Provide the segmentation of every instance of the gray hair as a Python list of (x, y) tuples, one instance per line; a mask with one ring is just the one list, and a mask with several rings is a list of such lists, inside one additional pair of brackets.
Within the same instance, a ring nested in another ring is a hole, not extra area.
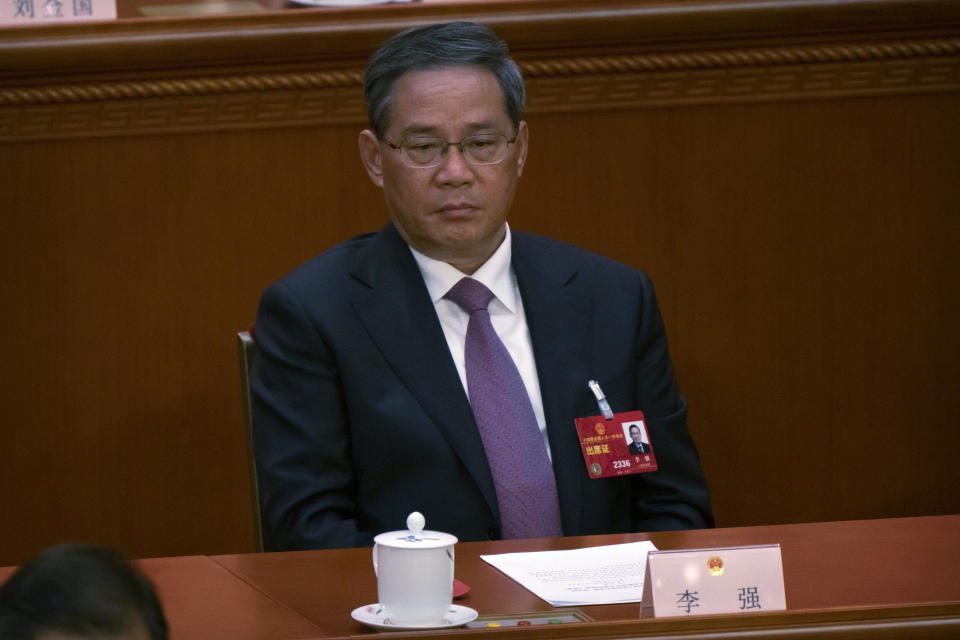
[(371, 55), (364, 73), (364, 91), (370, 125), (377, 137), (382, 138), (389, 125), (394, 83), (406, 72), (437, 69), (454, 66), (475, 66), (489, 70), (496, 78), (503, 93), (506, 112), (516, 131), (522, 118), (525, 102), (525, 89), (522, 76), (516, 64), (509, 56), (507, 44), (487, 26), (469, 22), (454, 22), (410, 28), (389, 38)]

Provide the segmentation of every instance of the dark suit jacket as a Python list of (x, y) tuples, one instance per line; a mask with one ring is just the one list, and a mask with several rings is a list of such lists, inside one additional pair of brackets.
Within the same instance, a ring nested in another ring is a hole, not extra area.
[[(500, 538), (497, 500), (479, 432), (432, 303), (412, 255), (392, 224), (379, 232), (356, 237), (312, 259), (264, 291), (256, 323), (257, 356), (252, 375), (254, 438), (266, 549), (298, 549), (370, 545), (379, 532), (405, 528), (405, 516), (416, 509), (425, 515), (428, 529), (450, 532), (463, 541)], [(651, 283), (644, 273), (564, 243), (513, 231), (512, 259), (528, 320), (542, 394), (565, 535), (712, 527), (707, 486), (685, 423), (685, 404), (675, 384), (664, 331)], [(589, 479), (573, 419), (600, 413), (586, 382), (596, 378), (616, 412), (643, 409), (651, 439), (657, 441), (658, 472), (614, 478)]]
[(650, 452), (650, 448), (648, 444), (643, 442), (638, 443), (632, 442), (628, 446), (629, 452), (630, 454), (637, 455)]

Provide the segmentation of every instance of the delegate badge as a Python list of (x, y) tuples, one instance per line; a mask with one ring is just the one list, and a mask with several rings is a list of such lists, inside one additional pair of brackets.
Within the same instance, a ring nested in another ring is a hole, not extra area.
[(656, 471), (657, 466), (652, 445), (642, 411), (612, 414), (612, 419), (606, 419), (604, 415), (578, 418), (575, 421), (588, 473), (591, 478), (601, 478)]

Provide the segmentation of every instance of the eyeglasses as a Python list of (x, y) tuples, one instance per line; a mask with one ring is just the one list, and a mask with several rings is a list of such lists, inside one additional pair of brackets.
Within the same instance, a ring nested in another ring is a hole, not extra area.
[(508, 140), (503, 134), (483, 134), (465, 138), (458, 142), (451, 142), (440, 138), (426, 137), (416, 137), (402, 142), (398, 145), (384, 139), (385, 143), (390, 147), (401, 152), (401, 157), (405, 164), (412, 168), (428, 168), (437, 166), (441, 163), (450, 146), (457, 147), (467, 162), (473, 165), (489, 165), (499, 163), (505, 158), (508, 146), (516, 141), (517, 135)]

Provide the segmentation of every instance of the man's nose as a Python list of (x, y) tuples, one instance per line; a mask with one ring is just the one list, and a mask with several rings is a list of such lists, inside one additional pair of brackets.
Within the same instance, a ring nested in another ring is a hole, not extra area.
[(468, 181), (473, 178), (473, 172), (472, 167), (467, 160), (459, 145), (450, 144), (441, 158), (438, 175), (445, 180), (451, 180)]

